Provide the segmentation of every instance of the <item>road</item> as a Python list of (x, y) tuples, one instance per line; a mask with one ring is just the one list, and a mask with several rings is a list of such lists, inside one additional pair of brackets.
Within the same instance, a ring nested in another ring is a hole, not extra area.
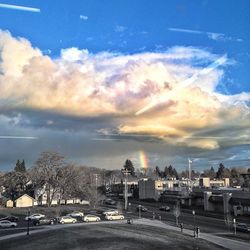
[[(208, 217), (200, 215), (195, 215), (195, 219), (190, 210), (185, 209), (181, 209), (181, 214), (178, 221), (184, 224), (184, 228), (193, 230), (194, 224), (199, 227), (201, 232), (217, 234), (227, 233), (228, 229), (225, 224), (224, 220), (218, 218)], [(160, 211), (159, 208), (159, 203), (149, 203), (134, 201), (132, 201), (128, 213), (125, 213), (127, 218), (138, 218), (138, 213), (136, 210), (137, 204), (142, 204), (148, 208), (148, 212), (142, 212), (141, 215), (143, 218), (147, 218), (152, 219), (154, 212), (156, 215), (156, 220), (158, 220), (160, 214), (162, 222), (172, 225), (175, 225), (175, 218), (172, 211), (168, 212)], [(14, 233), (19, 232), (26, 231), (27, 223), (24, 219), (24, 215), (20, 216), (20, 220), (18, 223), (18, 228), (14, 229), (0, 229), (0, 236)], [(102, 206), (100, 209), (99, 214), (96, 210), (84, 208), (85, 214), (96, 214), (101, 217), (102, 220), (105, 220), (104, 216), (101, 215), (101, 211), (107, 210), (109, 208), (118, 208), (122, 209), (124, 204), (123, 205), (123, 201), (119, 201), (116, 206)], [(250, 241), (250, 236), (245, 233), (236, 232), (238, 237)], [(31, 230), (37, 228), (31, 225)], [(83, 222), (80, 218), (78, 222)], [(45, 209), (44, 214), (47, 214)]]
[[(194, 228), (194, 224), (199, 227), (202, 232), (211, 233), (221, 233), (228, 232), (229, 230), (223, 219), (210, 217), (209, 216), (197, 215), (193, 216), (190, 210), (186, 209), (181, 209), (181, 214), (179, 218), (179, 223), (183, 223), (185, 228), (192, 229)], [(171, 205), (171, 212), (160, 211), (159, 208), (160, 205), (157, 203), (148, 203), (136, 201), (131, 201), (130, 203), (128, 216), (135, 217), (133, 218), (138, 218), (139, 214), (136, 210), (136, 207), (140, 204), (144, 206), (148, 209), (148, 212), (141, 212), (141, 217), (152, 219), (153, 217), (154, 212), (158, 220), (160, 215), (162, 221), (172, 225), (176, 225), (176, 220), (173, 214), (173, 209)], [(123, 207), (123, 201), (118, 201), (121, 203), (118, 205)], [(237, 233), (243, 235), (243, 237), (247, 234), (239, 232)], [(250, 235), (249, 240), (250, 242)]]

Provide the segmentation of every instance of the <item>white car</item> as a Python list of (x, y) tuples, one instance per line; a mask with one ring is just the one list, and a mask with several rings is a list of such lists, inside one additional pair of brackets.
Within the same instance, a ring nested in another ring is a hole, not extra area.
[(104, 210), (103, 215), (107, 216), (105, 215), (115, 215), (119, 214), (119, 211), (114, 209), (106, 211), (105, 212)]
[(78, 221), (76, 219), (69, 216), (64, 216), (60, 218), (59, 223), (63, 224), (66, 223), (75, 223)]
[(116, 214), (112, 215), (107, 215), (104, 217), (108, 220), (123, 220), (124, 219), (124, 215), (120, 214)]
[(38, 220), (42, 218), (45, 218), (45, 215), (41, 214), (33, 214), (29, 216), (27, 216), (26, 215), (25, 220), (30, 220), (28, 219), (33, 220)]
[(84, 215), (84, 213), (79, 211), (74, 211), (74, 212), (67, 214), (67, 216), (74, 217), (83, 217)]
[(16, 227), (17, 225), (17, 223), (16, 222), (12, 222), (7, 220), (3, 220), (1, 221), (0, 222), (0, 227), (5, 228), (12, 227)]
[(101, 220), (100, 217), (93, 215), (89, 214), (85, 216), (84, 215), (83, 221), (85, 222), (89, 222), (96, 221), (97, 222)]

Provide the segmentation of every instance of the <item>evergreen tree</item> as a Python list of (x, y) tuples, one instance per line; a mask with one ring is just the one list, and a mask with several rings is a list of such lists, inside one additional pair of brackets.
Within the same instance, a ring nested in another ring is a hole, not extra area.
[(159, 167), (157, 166), (156, 165), (155, 172), (158, 177), (161, 177), (161, 172)]
[(225, 166), (221, 163), (220, 162), (219, 167), (217, 173), (216, 172), (216, 177), (220, 179), (224, 178), (228, 178), (231, 177), (231, 173), (229, 169), (224, 167)]
[(24, 159), (21, 163), (20, 168), (21, 172), (26, 172), (25, 160), (24, 162)]
[(19, 158), (16, 163), (16, 165), (14, 169), (15, 172), (22, 172), (21, 169), (21, 161), (20, 163)]
[(164, 176), (166, 179), (169, 175), (169, 169), (166, 165), (164, 172)]
[(136, 175), (135, 174), (135, 172), (133, 164), (131, 160), (127, 159), (125, 162), (124, 167), (124, 169), (130, 171), (132, 176)]
[(215, 171), (212, 165), (210, 169), (208, 169), (204, 170), (202, 176), (205, 177), (209, 177), (209, 178), (213, 179), (217, 176), (216, 175)]
[(20, 160), (17, 160), (16, 165), (14, 169), (15, 172), (26, 172), (25, 162), (24, 159), (21, 163)]

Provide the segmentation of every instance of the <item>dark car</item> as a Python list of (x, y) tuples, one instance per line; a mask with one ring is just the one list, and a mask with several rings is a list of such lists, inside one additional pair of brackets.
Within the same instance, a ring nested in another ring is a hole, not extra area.
[(149, 210), (145, 207), (140, 205), (138, 206), (137, 206), (136, 210), (139, 211), (140, 210), (142, 212), (146, 212)]
[(158, 208), (160, 209), (158, 210), (165, 211), (170, 211), (170, 207), (168, 206), (162, 206)]
[(110, 205), (115, 205), (116, 203), (117, 202), (111, 199), (107, 199), (103, 202), (105, 202), (105, 204)]
[(40, 225), (51, 225), (56, 223), (56, 219), (54, 218), (42, 218), (38, 220), (33, 220), (33, 225), (37, 226)]
[(239, 223), (236, 225), (236, 229), (237, 231), (246, 232), (250, 233), (250, 226), (244, 223)]
[(20, 219), (18, 217), (14, 216), (6, 216), (8, 217), (1, 218), (0, 221), (3, 220), (7, 220), (12, 222), (16, 222)]

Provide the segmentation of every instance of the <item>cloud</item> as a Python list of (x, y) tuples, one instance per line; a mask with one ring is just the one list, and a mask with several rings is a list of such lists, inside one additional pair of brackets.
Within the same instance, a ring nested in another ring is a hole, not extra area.
[(174, 28), (168, 28), (169, 31), (180, 32), (186, 33), (197, 34), (202, 34), (205, 33), (200, 31), (187, 29)]
[[(215, 150), (225, 147), (249, 144), (250, 111), (248, 105), (250, 98), (250, 93), (242, 93), (235, 95), (227, 95), (217, 92), (218, 87), (222, 81), (226, 70), (225, 66), (230, 65), (230, 59), (225, 55), (214, 54), (204, 49), (189, 47), (174, 47), (162, 52), (145, 52), (127, 55), (118, 53), (104, 52), (93, 54), (86, 49), (70, 48), (61, 50), (61, 55), (57, 58), (52, 58), (48, 55), (44, 55), (38, 48), (33, 48), (29, 41), (23, 38), (13, 38), (9, 32), (1, 31), (0, 36), (0, 107), (5, 116), (11, 117), (10, 123), (17, 127), (39, 127), (48, 129), (79, 133), (83, 130), (94, 139), (107, 140), (113, 139), (117, 140), (160, 143), (174, 147), (206, 149)], [(136, 117), (136, 112), (156, 99), (158, 101), (147, 111)]]
[(168, 89), (162, 93), (158, 94), (160, 95), (156, 95), (152, 98), (151, 102), (141, 109), (136, 112), (135, 114), (137, 115), (141, 115), (141, 114), (146, 112), (150, 109), (151, 109), (157, 105), (161, 104), (168, 101), (168, 99), (171, 99), (171, 96), (176, 94), (176, 92), (180, 92), (181, 89), (186, 88), (196, 81), (197, 79), (203, 75), (205, 75), (214, 70), (221, 65), (222, 65), (227, 62), (226, 56), (222, 56), (214, 62), (205, 68), (201, 69), (201, 71), (199, 72), (194, 73), (191, 77), (186, 79), (183, 81), (178, 83), (178, 85), (175, 89), (175, 92), (171, 91)]
[(116, 25), (114, 29), (115, 32), (122, 33), (126, 30), (127, 30), (127, 27), (119, 25)]
[(79, 18), (82, 20), (87, 21), (88, 20), (88, 16), (84, 15), (80, 15)]
[(173, 28), (168, 28), (169, 31), (175, 32), (179, 32), (192, 34), (201, 35), (206, 35), (209, 39), (217, 41), (230, 41), (241, 42), (244, 41), (240, 38), (234, 38), (230, 36), (226, 36), (225, 34), (221, 33), (209, 32), (205, 31), (193, 30), (189, 29)]
[(31, 140), (38, 139), (38, 137), (26, 136), (18, 136), (4, 135), (0, 135), (0, 139), (20, 139)]
[(23, 6), (8, 4), (4, 4), (0, 3), (0, 8), (12, 9), (17, 10), (32, 12), (40, 12), (40, 9), (38, 8), (27, 7)]

